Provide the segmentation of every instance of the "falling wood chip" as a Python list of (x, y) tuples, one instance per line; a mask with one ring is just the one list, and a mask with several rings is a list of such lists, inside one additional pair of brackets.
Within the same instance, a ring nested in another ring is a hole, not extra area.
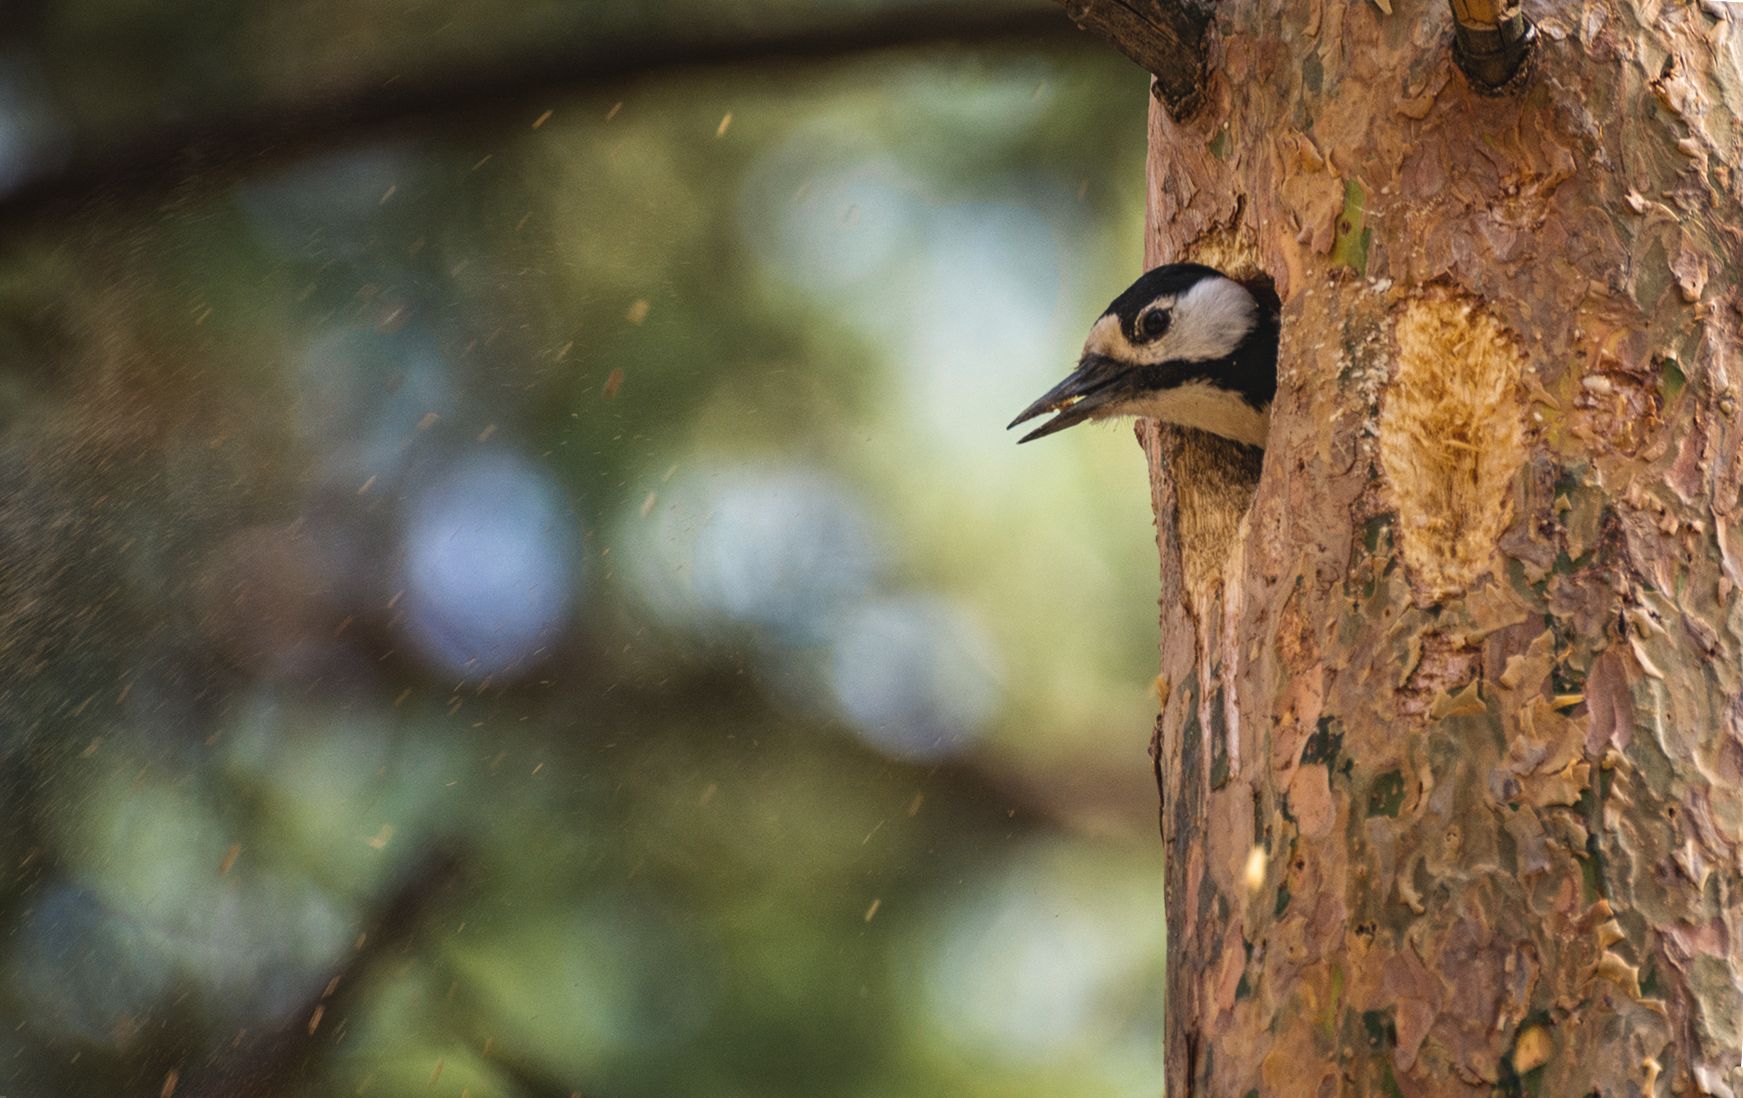
[(1266, 858), (1263, 844), (1255, 844), (1250, 848), (1244, 872), (1246, 887), (1252, 892), (1258, 892), (1264, 884), (1266, 873)]

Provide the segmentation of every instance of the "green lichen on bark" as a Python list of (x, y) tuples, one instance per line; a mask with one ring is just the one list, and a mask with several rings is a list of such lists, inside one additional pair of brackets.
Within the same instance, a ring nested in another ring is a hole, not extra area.
[(1366, 216), (1366, 193), (1358, 179), (1346, 179), (1344, 203), (1339, 215), (1332, 251), (1332, 261), (1349, 267), (1358, 274), (1365, 274), (1373, 230), (1368, 226)]

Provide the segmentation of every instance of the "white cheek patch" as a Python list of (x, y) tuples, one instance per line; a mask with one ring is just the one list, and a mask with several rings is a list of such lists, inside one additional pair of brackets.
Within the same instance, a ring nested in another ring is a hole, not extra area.
[(1153, 365), (1168, 361), (1208, 361), (1222, 358), (1232, 353), (1256, 322), (1257, 302), (1243, 286), (1222, 276), (1202, 280), (1177, 299), (1160, 298), (1148, 308), (1160, 306), (1172, 312), (1170, 330), (1157, 342), (1135, 344), (1126, 338), (1117, 315), (1102, 315), (1092, 328), (1084, 346), (1084, 355), (1099, 355), (1135, 365)]
[(1216, 276), (1199, 282), (1175, 302), (1172, 311), (1172, 325), (1160, 341), (1138, 348), (1139, 361), (1152, 364), (1170, 360), (1203, 361), (1222, 358), (1232, 353), (1254, 325), (1257, 309), (1257, 302), (1246, 289), (1230, 279)]
[(1146, 366), (1173, 361), (1200, 363), (1227, 356), (1245, 339), (1259, 305), (1239, 282), (1219, 277), (1198, 282), (1169, 308), (1174, 319), (1161, 341), (1131, 345), (1113, 317), (1102, 317), (1089, 332), (1089, 343), (1083, 350), (1094, 350), (1122, 361)]

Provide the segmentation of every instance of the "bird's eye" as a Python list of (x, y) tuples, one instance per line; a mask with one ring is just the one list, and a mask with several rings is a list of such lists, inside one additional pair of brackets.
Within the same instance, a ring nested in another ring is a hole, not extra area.
[(1152, 342), (1162, 337), (1167, 331), (1171, 322), (1170, 310), (1158, 308), (1148, 312), (1140, 318), (1138, 327), (1141, 340), (1145, 342)]

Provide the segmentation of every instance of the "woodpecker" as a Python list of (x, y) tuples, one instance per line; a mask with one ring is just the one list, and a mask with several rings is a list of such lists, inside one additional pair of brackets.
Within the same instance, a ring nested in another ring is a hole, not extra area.
[(1111, 303), (1092, 328), (1075, 371), (1027, 408), (1008, 427), (1014, 427), (1051, 411), (1059, 414), (1019, 440), (1025, 443), (1085, 421), (1118, 417), (1150, 417), (1222, 436), (1251, 446), (1264, 447), (1276, 385), (1280, 303), (1274, 291), (1265, 283), (1237, 281), (1205, 265), (1185, 263), (1160, 266), (1146, 273)]

